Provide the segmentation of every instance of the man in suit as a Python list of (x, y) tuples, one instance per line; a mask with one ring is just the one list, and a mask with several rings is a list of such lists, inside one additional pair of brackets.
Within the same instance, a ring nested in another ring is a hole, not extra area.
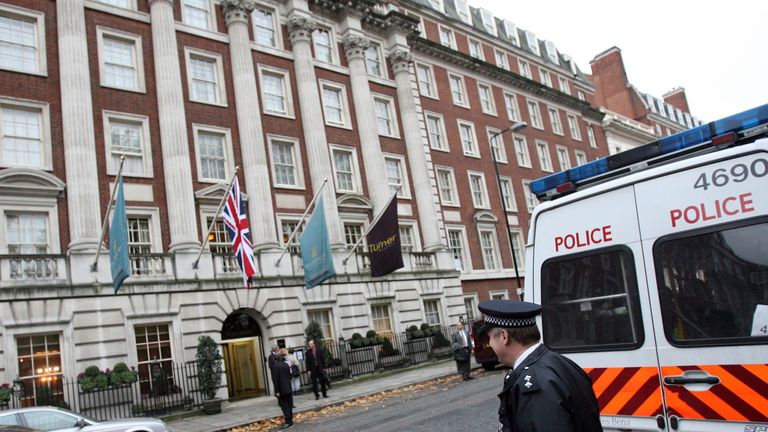
[(307, 352), (306, 362), (307, 370), (309, 370), (312, 384), (312, 389), (315, 395), (316, 400), (319, 400), (318, 385), (318, 380), (320, 381), (320, 385), (323, 397), (326, 398), (328, 397), (327, 393), (325, 375), (325, 366), (324, 353), (321, 347), (316, 345), (314, 340), (310, 340), (308, 343), (309, 350)]
[(472, 347), (472, 342), (470, 336), (463, 323), (459, 322), (456, 327), (457, 331), (452, 336), (451, 344), (457, 366), (458, 373), (461, 375), (463, 380), (466, 381), (474, 379), (470, 374), (470, 366)]
[(271, 370), (274, 387), (274, 394), (278, 399), (278, 403), (284, 415), (284, 424), (280, 427), (283, 429), (290, 428), (293, 424), (292, 414), (293, 401), (292, 380), (290, 367), (286, 359), (288, 352), (285, 348), (279, 350), (279, 357), (276, 358)]

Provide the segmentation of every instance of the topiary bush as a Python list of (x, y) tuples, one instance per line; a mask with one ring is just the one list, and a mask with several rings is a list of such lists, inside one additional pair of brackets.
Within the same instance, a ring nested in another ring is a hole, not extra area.
[(217, 343), (209, 336), (203, 335), (198, 338), (198, 342), (196, 358), (197, 362), (199, 387), (202, 394), (207, 400), (214, 399), (221, 382), (223, 370), (222, 367), (222, 357), (219, 352)]

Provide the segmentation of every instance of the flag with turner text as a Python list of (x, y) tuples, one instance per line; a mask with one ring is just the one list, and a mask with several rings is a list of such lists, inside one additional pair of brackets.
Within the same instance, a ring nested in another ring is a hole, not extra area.
[(366, 235), (366, 240), (368, 245), (369, 257), (371, 269), (371, 276), (376, 277), (384, 276), (404, 266), (402, 256), (397, 209), (397, 201), (394, 195), (390, 202), (382, 213), (379, 219)]

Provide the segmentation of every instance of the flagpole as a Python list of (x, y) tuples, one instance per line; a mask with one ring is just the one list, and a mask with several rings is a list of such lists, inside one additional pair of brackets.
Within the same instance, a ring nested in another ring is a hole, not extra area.
[(120, 155), (120, 163), (114, 186), (111, 191), (109, 202), (105, 217), (102, 225), (101, 232), (96, 253), (95, 259), (91, 266), (91, 271), (96, 272), (98, 268), (98, 260), (100, 256), (102, 242), (104, 241), (104, 236), (105, 236), (110, 212), (118, 184), (121, 177), (124, 163), (125, 159), (125, 155)]
[(393, 195), (386, 205), (382, 208), (380, 212), (368, 226), (368, 227), (353, 246), (347, 256), (342, 260), (342, 264), (345, 266), (348, 260), (362, 241), (376, 224), (382, 216), (391, 203), (393, 199), (396, 199), (398, 193), (402, 185), (398, 185), (397, 191), (395, 191)]
[(278, 267), (289, 246), (291, 241), (295, 236), (303, 221), (315, 202), (317, 198), (320, 194), (327, 183), (327, 177), (326, 177), (318, 190), (313, 197), (296, 226), (289, 237), (284, 246), (282, 250), (280, 255), (276, 261), (275, 266)]
[(216, 221), (216, 219), (220, 214), (223, 207), (230, 193), (233, 184), (240, 166), (235, 166), (233, 175), (223, 196), (216, 211), (213, 219), (204, 238), (195, 260), (192, 265), (193, 269), (197, 269), (202, 252), (204, 248), (208, 243), (208, 239), (212, 231)]

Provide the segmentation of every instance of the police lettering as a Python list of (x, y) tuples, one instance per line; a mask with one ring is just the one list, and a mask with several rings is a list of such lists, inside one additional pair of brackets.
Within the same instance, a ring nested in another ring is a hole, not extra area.
[(682, 209), (672, 209), (670, 212), (671, 223), (673, 228), (677, 227), (678, 223), (695, 224), (699, 222), (714, 220), (719, 219), (725, 216), (733, 216), (742, 213), (746, 213), (755, 211), (751, 193), (744, 193), (737, 196), (731, 196), (708, 203), (702, 203), (688, 206)]
[(612, 241), (611, 225), (606, 225), (606, 226), (590, 229), (580, 232), (555, 237), (555, 247), (556, 251), (560, 251), (560, 248), (563, 247), (567, 250), (583, 247), (606, 242)]

